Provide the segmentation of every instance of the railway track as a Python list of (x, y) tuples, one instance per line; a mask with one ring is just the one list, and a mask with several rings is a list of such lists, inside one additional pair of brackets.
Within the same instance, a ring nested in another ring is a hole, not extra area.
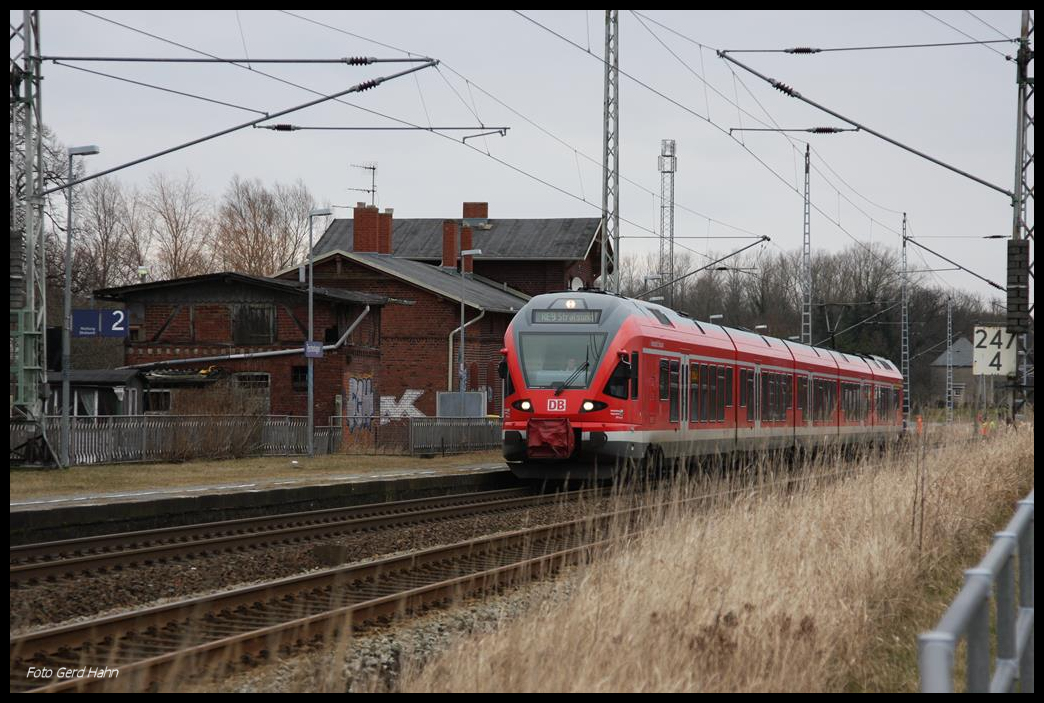
[[(186, 671), (194, 675), (212, 665), (265, 655), (316, 637), (332, 637), (348, 631), (352, 624), (390, 617), (460, 597), (536, 578), (581, 559), (606, 543), (605, 528), (614, 520), (630, 518), (638, 509), (480, 538), (362, 564), (325, 570), (225, 592), (20, 635), (10, 639), (10, 691), (141, 690), (172, 686)], [(76, 670), (86, 666), (119, 670), (117, 678), (62, 677), (62, 668)], [(27, 675), (31, 667), (43, 673), (38, 677)]]
[(410, 525), (431, 521), (531, 507), (578, 497), (581, 493), (534, 495), (530, 488), (501, 490), (395, 502), (211, 523), (10, 547), (10, 582), (12, 587), (103, 571), (198, 557), (211, 554), (327, 539), (349, 533)]

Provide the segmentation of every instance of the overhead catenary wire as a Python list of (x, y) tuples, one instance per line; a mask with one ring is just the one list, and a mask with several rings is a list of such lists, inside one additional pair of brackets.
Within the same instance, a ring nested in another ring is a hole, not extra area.
[[(970, 34), (962, 30), (934, 15), (926, 10), (919, 10), (924, 14), (955, 31), (963, 36), (978, 42), (976, 38)], [(985, 48), (1000, 56), (1006, 60), (1012, 60), (1012, 56), (1006, 55), (985, 43), (983, 43), (984, 48)]]
[(251, 108), (203, 96), (144, 82), (68, 64), (58, 61), (54, 61), (55, 65), (135, 85), (199, 100), (219, 105), (263, 115), (268, 115), (266, 111)]
[(317, 105), (351, 93), (360, 92), (374, 88), (387, 81), (436, 65), (436, 60), (429, 63), (403, 70), (397, 73), (368, 80), (341, 91), (325, 96), (247, 122), (232, 126), (204, 136), (119, 165), (102, 171), (73, 180), (40, 193), (38, 197), (44, 197), (50, 194), (160, 157), (255, 125), (262, 121), (275, 118)]
[(809, 55), (821, 53), (855, 51), (886, 50), (933, 48), (963, 46), (984, 45), (998, 43), (1011, 43), (1019, 41), (1013, 38), (1007, 38), (998, 40), (976, 40), (964, 42), (950, 42), (883, 45), (875, 45), (825, 48), (813, 47), (769, 48), (759, 49), (730, 49), (728, 53), (781, 53), (801, 55)]

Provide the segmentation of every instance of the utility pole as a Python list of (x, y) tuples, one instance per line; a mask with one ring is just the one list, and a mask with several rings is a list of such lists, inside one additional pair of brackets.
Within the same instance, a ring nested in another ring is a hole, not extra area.
[(663, 139), (661, 143), (661, 153), (659, 157), (659, 169), (661, 177), (660, 246), (659, 273), (668, 281), (672, 282), (667, 289), (667, 305), (673, 309), (675, 305), (673, 280), (675, 271), (674, 260), (674, 204), (676, 161), (676, 142), (672, 139)]
[[(19, 40), (21, 48), (11, 45), (11, 143), (16, 152), (11, 184), (10, 301), (11, 373), (13, 379), (11, 416), (28, 422), (29, 438), (20, 448), (11, 448), (21, 461), (49, 462), (54, 456), (47, 439), (44, 403), (48, 389), (46, 382), (46, 278), (43, 227), (43, 199), (39, 196), (43, 186), (43, 129), (41, 87), (40, 15), (38, 10), (23, 10), (21, 27), (12, 27), (11, 41)], [(20, 227), (15, 219), (15, 213), (20, 207), (22, 212)]]
[(910, 396), (911, 383), (910, 374), (910, 343), (909, 336), (908, 289), (907, 240), (907, 216), (904, 211), (902, 225), (902, 238), (901, 259), (902, 263), (901, 294), (901, 366), (903, 381), (903, 431), (909, 426), (911, 401)]
[[(618, 46), (618, 10), (606, 10), (605, 30), (603, 152), (602, 229), (601, 252), (601, 289), (618, 293), (620, 276), (619, 267), (619, 141), (618, 104), (619, 69)], [(611, 254), (609, 242), (612, 237)]]
[(946, 342), (947, 346), (946, 355), (946, 396), (947, 424), (952, 424), (953, 420), (953, 370), (952, 347), (952, 298), (947, 297), (947, 338)]
[(804, 201), (803, 234), (802, 283), (803, 291), (801, 329), (801, 342), (806, 345), (812, 346), (812, 282), (810, 232), (810, 144), (806, 143), (806, 148), (804, 162)]
[[(1032, 310), (1029, 291), (1033, 272), (1031, 249), (1033, 242), (1033, 228), (1028, 221), (1028, 215), (1032, 212), (1027, 203), (1033, 198), (1033, 188), (1029, 181), (1033, 171), (1033, 76), (1029, 75), (1034, 53), (1029, 43), (1033, 30), (1033, 19), (1029, 10), (1023, 10), (1019, 48), (1016, 62), (1018, 87), (1015, 180), (1012, 199), (1013, 213), (1013, 226), (1012, 237), (1008, 244), (1007, 329), (1023, 339), (1023, 351), (1028, 355), (1027, 338)], [(1017, 374), (1012, 384), (1012, 420), (1019, 409), (1018, 396), (1025, 393), (1025, 380), (1020, 386)]]

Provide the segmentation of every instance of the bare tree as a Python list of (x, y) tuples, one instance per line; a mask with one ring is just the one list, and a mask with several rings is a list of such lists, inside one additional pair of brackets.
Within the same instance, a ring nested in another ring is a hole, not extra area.
[(152, 216), (151, 226), (156, 248), (158, 278), (169, 279), (206, 273), (213, 271), (213, 260), (208, 251), (208, 241), (211, 231), (211, 219), (207, 197), (198, 189), (195, 177), (187, 171), (184, 179), (175, 179), (164, 174), (153, 175), (146, 201)]
[(258, 179), (244, 180), (237, 175), (232, 178), (218, 212), (216, 228), (216, 238), (222, 261), (228, 269), (260, 276), (272, 274), (297, 262), (304, 253), (304, 243), (308, 225), (308, 214), (312, 208), (313, 200), (306, 187), (301, 182), (288, 186), (277, 183), (274, 189), (268, 189)]
[(125, 258), (124, 265), (132, 281), (138, 281), (138, 267), (148, 267), (152, 264), (154, 231), (151, 220), (152, 216), (146, 196), (135, 188), (125, 192), (123, 200), (123, 222), (125, 246), (124, 253)]
[(105, 288), (128, 282), (126, 267), (126, 229), (124, 225), (124, 197), (121, 184), (113, 178), (103, 176), (85, 186), (81, 213), (77, 215), (78, 225), (74, 234), (76, 268), (74, 272), (74, 290), (88, 294), (94, 289)]

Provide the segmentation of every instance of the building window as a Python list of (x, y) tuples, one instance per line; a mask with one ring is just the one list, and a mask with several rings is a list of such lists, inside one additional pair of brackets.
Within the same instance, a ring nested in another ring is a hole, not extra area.
[(171, 406), (171, 391), (168, 389), (149, 389), (144, 393), (145, 405), (145, 414), (169, 414)]
[(293, 366), (291, 370), (291, 380), (292, 390), (295, 392), (307, 392), (308, 374), (308, 370), (307, 366)]
[(274, 343), (275, 337), (275, 309), (273, 305), (267, 304), (243, 304), (234, 306), (233, 319), (233, 340), (235, 345), (269, 345)]
[(232, 376), (233, 390), (240, 400), (250, 399), (248, 412), (255, 412), (259, 414), (268, 414), (270, 405), (270, 379), (268, 373), (251, 373), (237, 373)]

